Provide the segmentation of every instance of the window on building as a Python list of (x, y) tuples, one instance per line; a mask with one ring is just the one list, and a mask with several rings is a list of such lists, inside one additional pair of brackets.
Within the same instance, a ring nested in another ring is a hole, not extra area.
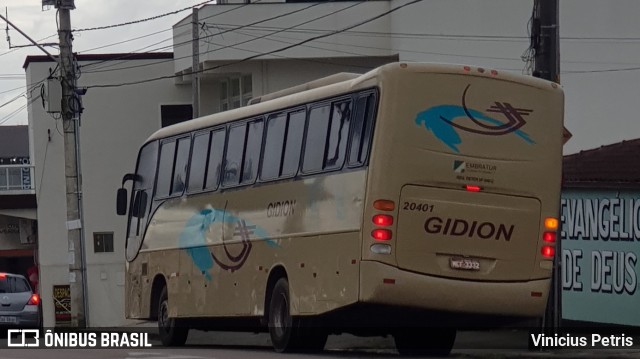
[(93, 232), (94, 246), (94, 253), (103, 253), (114, 252), (113, 232)]
[(249, 73), (244, 75), (234, 76), (220, 81), (220, 86), (219, 90), (220, 96), (220, 110), (225, 111), (238, 108), (246, 105), (252, 96), (252, 77)]
[(189, 120), (193, 118), (193, 110), (191, 104), (182, 104), (180, 105), (161, 105), (161, 126), (164, 127), (168, 126)]

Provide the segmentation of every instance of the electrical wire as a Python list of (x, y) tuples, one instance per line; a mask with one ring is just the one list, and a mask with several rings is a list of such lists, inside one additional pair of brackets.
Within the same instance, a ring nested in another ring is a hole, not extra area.
[(149, 79), (117, 84), (108, 84), (87, 86), (87, 88), (108, 88), (126, 86), (138, 84), (179, 77), (186, 75), (202, 72), (206, 70), (211, 70), (223, 67), (239, 64), (256, 58), (281, 52), (307, 43), (319, 39), (331, 36), (363, 25), (379, 19), (401, 9), (423, 1), (424, 0), (414, 0), (398, 6), (373, 17), (364, 20), (341, 29), (333, 31), (329, 33), (316, 36), (285, 47), (247, 57), (241, 60), (235, 61), (231, 63), (215, 66), (216, 67), (192, 71), (184, 74), (163, 76)]
[(141, 23), (149, 21), (154, 20), (168, 16), (177, 14), (184, 11), (192, 9), (196, 7), (202, 6), (215, 1), (216, 0), (209, 0), (198, 4), (170, 12), (142, 19), (116, 24), (94, 27), (88, 28), (84, 28), (72, 30), (72, 32), (83, 32), (108, 29), (130, 25), (135, 24)]
[(4, 124), (6, 122), (25, 109), (39, 98), (39, 96), (36, 96), (38, 97), (32, 99), (29, 101), (24, 105), (10, 113), (6, 116), (1, 119), (0, 120), (0, 125)]
[[(173, 37), (164, 40), (144, 47), (140, 49), (135, 50), (119, 58), (108, 60), (103, 60), (88, 64), (83, 66), (95, 66), (107, 61), (111, 61), (130, 58), (129, 57), (137, 55), (141, 51), (150, 47), (173, 39)], [(242, 8), (248, 5), (255, 4), (262, 0), (259, 0), (252, 3), (246, 3), (242, 5), (214, 14), (208, 16), (202, 19), (208, 19), (222, 15)], [(180, 24), (176, 26), (172, 29), (162, 30), (161, 32), (174, 30), (179, 28), (185, 26), (191, 25), (191, 23)], [(153, 49), (146, 52), (146, 53), (158, 51), (160, 49), (164, 49), (169, 48), (173, 46), (173, 45), (162, 47), (158, 49)], [(189, 30), (178, 35), (178, 36), (187, 33), (191, 31)]]
[[(271, 21), (297, 13), (323, 4), (324, 3), (314, 3), (314, 4), (298, 9), (294, 10), (281, 14), (268, 18), (256, 21), (249, 24), (238, 26), (234, 29), (225, 32), (228, 32), (265, 22)], [(125, 59), (132, 56), (137, 55), (138, 53), (133, 52), (119, 58), (108, 60), (104, 60), (96, 62), (89, 64), (83, 66), (86, 67), (94, 66), (107, 61), (111, 61)], [(193, 39), (180, 43), (177, 43), (166, 46), (159, 48), (152, 49), (144, 53), (157, 51), (170, 48), (176, 46), (192, 43)], [(116, 66), (118, 63), (110, 63), (109, 66)], [(155, 44), (154, 45), (170, 40), (171, 39), (167, 39), (162, 41)], [(174, 61), (175, 59), (163, 61), (165, 62)], [(196, 40), (202, 40), (199, 36)]]
[[(220, 46), (222, 47), (209, 51), (203, 52), (203, 54), (215, 51), (219, 51), (228, 48), (232, 47), (237, 48), (236, 46), (240, 45), (263, 38), (294, 28), (294, 27), (306, 24), (331, 16), (335, 15), (335, 14), (363, 4), (363, 2), (358, 2), (348, 6), (312, 19), (289, 27), (281, 29), (272, 33), (256, 37), (257, 36), (253, 36), (253, 38), (231, 45), (223, 45), (215, 44), (216, 46)], [(150, 65), (152, 64), (140, 64), (139, 65), (135, 65), (125, 68), (129, 69), (139, 66), (141, 67)], [(94, 70), (92, 71), (86, 71), (89, 73), (95, 73), (99, 72), (112, 71), (110, 70)], [(302, 9), (296, 11), (296, 12), (307, 9), (314, 6), (320, 5), (320, 3), (317, 3)], [(238, 32), (237, 29), (244, 27), (240, 26), (232, 30)], [(166, 61), (175, 61), (175, 58)], [(205, 42), (209, 43), (206, 39)], [(158, 61), (153, 64), (159, 63)], [(289, 16), (292, 13), (288, 13)], [(357, 54), (361, 56), (361, 54)]]

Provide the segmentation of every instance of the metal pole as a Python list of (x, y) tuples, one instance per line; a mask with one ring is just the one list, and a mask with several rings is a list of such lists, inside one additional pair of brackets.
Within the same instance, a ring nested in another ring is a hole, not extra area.
[(193, 8), (192, 21), (192, 91), (193, 101), (192, 110), (193, 118), (199, 117), (199, 70), (199, 39), (198, 8)]
[[(559, 42), (559, 0), (535, 0), (537, 11), (536, 17), (538, 21), (533, 21), (533, 26), (539, 25), (539, 46), (536, 50), (534, 76), (559, 83), (560, 65)], [(533, 33), (537, 33), (534, 28)]]
[(71, 292), (71, 304), (72, 326), (82, 328), (86, 327), (84, 261), (82, 237), (81, 194), (81, 181), (78, 164), (79, 154), (79, 145), (77, 135), (78, 123), (72, 103), (75, 99), (75, 73), (72, 48), (72, 38), (70, 18), (70, 12), (71, 6), (58, 6), (59, 16), (60, 66), (62, 85), (62, 116), (64, 132), (65, 171), (66, 183), (67, 225), (68, 232), (69, 258), (69, 280)]
[[(532, 34), (538, 34), (537, 48), (535, 49), (534, 76), (559, 83), (560, 79), (559, 24), (559, 0), (534, 0), (534, 5), (536, 10), (532, 24)], [(556, 249), (550, 291), (547, 304), (547, 308), (543, 320), (543, 328), (551, 333), (555, 333), (560, 326), (562, 318), (562, 279), (561, 275), (562, 271), (561, 239), (556, 244)], [(557, 238), (561, 238), (560, 234), (560, 229), (558, 229)]]

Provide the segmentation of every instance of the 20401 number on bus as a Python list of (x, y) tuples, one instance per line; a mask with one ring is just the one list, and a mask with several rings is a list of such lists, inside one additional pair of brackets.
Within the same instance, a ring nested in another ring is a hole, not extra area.
[(433, 212), (434, 209), (434, 205), (412, 202), (404, 202), (403, 205), (403, 209), (406, 210), (414, 211), (429, 212)]

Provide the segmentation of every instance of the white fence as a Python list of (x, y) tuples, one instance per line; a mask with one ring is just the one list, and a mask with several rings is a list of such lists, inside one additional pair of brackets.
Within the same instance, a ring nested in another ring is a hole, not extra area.
[(0, 195), (2, 191), (19, 191), (21, 190), (30, 191), (35, 189), (34, 176), (34, 165), (0, 165)]

